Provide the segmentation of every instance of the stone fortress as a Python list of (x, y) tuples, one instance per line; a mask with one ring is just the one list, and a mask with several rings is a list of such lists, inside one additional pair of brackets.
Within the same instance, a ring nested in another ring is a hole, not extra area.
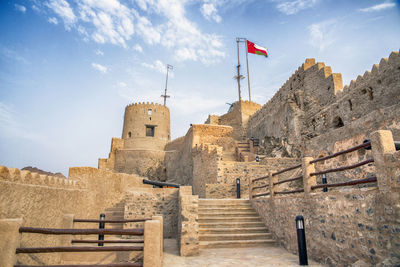
[[(121, 138), (112, 138), (111, 149), (107, 159), (99, 159), (98, 169), (89, 167), (70, 167), (68, 180), (5, 167), (0, 167), (0, 226), (7, 225), (9, 219), (19, 218), (19, 225), (47, 227), (65, 227), (65, 214), (72, 214), (76, 217), (95, 218), (103, 211), (109, 219), (114, 217), (126, 219), (150, 217), (160, 213), (163, 218), (163, 238), (177, 238), (181, 256), (198, 255), (201, 249), (220, 247), (263, 246), (279, 245), (296, 254), (297, 244), (294, 218), (299, 214), (305, 217), (308, 256), (326, 266), (399, 266), (400, 259), (400, 151), (396, 151), (394, 141), (400, 141), (400, 54), (394, 51), (348, 85), (343, 87), (341, 74), (332, 72), (330, 67), (309, 58), (293, 74), (267, 103), (262, 106), (254, 102), (236, 101), (225, 115), (209, 115), (204, 124), (192, 124), (185, 136), (170, 141), (170, 115), (168, 107), (151, 103), (137, 103), (126, 106)], [(19, 255), (13, 260), (22, 263), (75, 263), (70, 257), (62, 255), (53, 256), (44, 254), (39, 256)], [(327, 192), (312, 189), (322, 183), (321, 176), (313, 173), (340, 167), (344, 170), (326, 173), (328, 184), (344, 184), (349, 181), (370, 178), (371, 182), (331, 188)], [(371, 141), (371, 149), (361, 148), (328, 160), (311, 162), (361, 144), (367, 139)], [(28, 247), (38, 242), (48, 245), (58, 243), (59, 239), (29, 238), (21, 237), (18, 244)], [(181, 188), (153, 188), (142, 183), (143, 179), (179, 184)], [(126, 229), (141, 227), (143, 223), (127, 223), (117, 226)], [(234, 200), (237, 196), (236, 178), (240, 178), (241, 200)], [(357, 168), (344, 168), (359, 162), (368, 162)], [(160, 261), (153, 265), (147, 265), (145, 248), (144, 266), (161, 266)], [(108, 257), (110, 262), (117, 262), (118, 256)], [(282, 170), (293, 166), (298, 166), (276, 176)], [(48, 216), (40, 216), (44, 210)], [(0, 247), (4, 246), (4, 241), (0, 241)], [(81, 257), (79, 263), (87, 260)]]

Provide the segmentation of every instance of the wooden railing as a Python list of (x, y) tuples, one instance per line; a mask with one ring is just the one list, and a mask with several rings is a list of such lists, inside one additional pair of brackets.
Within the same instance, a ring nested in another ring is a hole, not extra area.
[[(291, 194), (304, 192), (304, 188), (300, 188), (288, 191), (278, 191), (278, 185), (304, 179), (304, 169), (316, 163), (331, 159), (341, 155), (356, 151), (360, 149), (367, 149), (371, 147), (371, 141), (367, 141), (362, 144), (350, 148), (327, 156), (312, 160), (308, 163), (304, 163), (293, 166), (271, 173), (268, 175), (253, 179), (250, 183), (250, 197), (255, 198), (265, 196), (270, 196), (284, 194)], [(361, 179), (338, 183), (326, 184), (312, 185), (310, 190), (314, 190), (320, 188), (337, 187), (350, 186), (368, 183), (372, 183), (377, 181), (377, 177), (370, 177)], [(327, 169), (320, 171), (314, 171), (308, 174), (311, 177), (334, 172), (338, 172), (357, 168), (374, 162), (374, 159), (371, 158), (352, 165), (344, 166), (336, 168)], [(277, 176), (279, 175), (302, 167), (302, 174), (298, 176), (278, 181)], [(254, 194), (253, 191), (259, 189), (265, 189), (268, 191)], [(255, 185), (255, 182), (264, 181), (264, 184), (259, 185)]]
[[(99, 235), (99, 239), (100, 240), (86, 240), (72, 239), (70, 244), (77, 244), (75, 243), (99, 244), (99, 246), (65, 246), (43, 247), (18, 247), (15, 252), (17, 254), (30, 253), (28, 254), (37, 253), (72, 252), (112, 252), (135, 251), (144, 251), (144, 238), (140, 239), (104, 240), (104, 235), (119, 235), (140, 236), (144, 236), (144, 229), (104, 229), (104, 223), (118, 223), (143, 222), (153, 219), (149, 218), (144, 218), (142, 219), (113, 220), (97, 219), (73, 219), (73, 223), (100, 223), (100, 229), (68, 229), (46, 228), (24, 227), (19, 227), (19, 234), (30, 233), (46, 235)], [(40, 265), (43, 267), (135, 267), (144, 266), (140, 263), (117, 263), (113, 264), (105, 264), (101, 265), (97, 264), (81, 265), (77, 264), (71, 265)], [(104, 246), (104, 244), (135, 244), (133, 243), (140, 244), (135, 246), (126, 245), (108, 246)], [(29, 265), (17, 264), (13, 267), (38, 267)]]

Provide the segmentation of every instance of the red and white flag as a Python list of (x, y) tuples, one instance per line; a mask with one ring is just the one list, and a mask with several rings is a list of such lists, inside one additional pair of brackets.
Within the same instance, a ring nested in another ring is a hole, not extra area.
[(268, 55), (267, 48), (259, 46), (247, 40), (246, 39), (247, 43), (247, 52), (250, 53), (260, 55), (265, 55), (263, 56), (268, 57)]

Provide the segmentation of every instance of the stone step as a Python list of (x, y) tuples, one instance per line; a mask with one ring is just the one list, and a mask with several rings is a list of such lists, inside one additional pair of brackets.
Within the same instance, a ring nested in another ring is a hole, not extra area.
[(116, 216), (119, 217), (124, 215), (124, 211), (120, 211), (116, 212), (117, 211), (113, 211), (111, 212), (108, 211), (104, 212), (104, 213), (106, 217), (106, 220), (108, 217), (112, 217)]
[(235, 240), (257, 240), (264, 239), (262, 240), (268, 239), (272, 239), (272, 234), (268, 233), (254, 233), (240, 234), (234, 233), (236, 234), (200, 234), (199, 237), (199, 241), (214, 241)]
[(251, 217), (209, 217), (203, 217), (198, 219), (198, 222), (201, 223), (215, 223), (234, 222), (261, 222), (261, 221), (260, 217), (256, 216)]
[(241, 202), (250, 203), (250, 200), (246, 199), (228, 198), (224, 199), (212, 198), (200, 198), (199, 201), (199, 203), (213, 203), (217, 204), (228, 203), (239, 203)]
[(265, 227), (264, 223), (260, 221), (261, 222), (221, 222), (203, 223), (199, 223), (199, 228), (238, 228), (257, 227)]
[(251, 247), (264, 246), (268, 246), (275, 245), (275, 240), (271, 239), (262, 239), (260, 240), (238, 240), (218, 241), (200, 241), (199, 244), (200, 249), (211, 248), (222, 248), (241, 247)]
[(247, 211), (236, 211), (232, 210), (234, 211), (217, 211), (209, 212), (211, 211), (204, 212), (206, 211), (200, 211), (198, 212), (199, 218), (208, 217), (213, 217), (217, 218), (222, 217), (250, 217), (257, 216), (258, 218), (258, 214), (254, 211), (251, 210)]
[(227, 204), (215, 205), (207, 205), (201, 204), (200, 206), (199, 204), (199, 209), (230, 209), (234, 210), (239, 209), (252, 209), (252, 207), (251, 206), (246, 204), (234, 205)]
[(221, 201), (216, 200), (204, 201), (200, 201), (199, 199), (199, 206), (251, 206), (251, 204), (249, 200), (247, 199), (238, 199), (234, 201), (231, 200), (227, 201), (223, 200), (225, 199), (221, 199)]
[(231, 234), (238, 233), (242, 234), (249, 233), (269, 233), (269, 231), (264, 227), (256, 227), (238, 228), (233, 227), (229, 228), (199, 228), (199, 233), (200, 235), (205, 234)]
[(232, 212), (246, 212), (253, 211), (255, 210), (251, 207), (220, 207), (216, 206), (214, 207), (199, 207), (198, 212), (201, 213), (209, 213), (207, 212), (213, 213)]

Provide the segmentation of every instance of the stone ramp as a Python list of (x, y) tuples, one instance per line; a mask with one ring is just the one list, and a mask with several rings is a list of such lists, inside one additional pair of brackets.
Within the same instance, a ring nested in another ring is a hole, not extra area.
[(200, 249), (211, 248), (251, 247), (275, 245), (275, 241), (256, 212), (251, 206), (249, 200), (245, 199), (199, 199), (199, 220), (199, 233)]

